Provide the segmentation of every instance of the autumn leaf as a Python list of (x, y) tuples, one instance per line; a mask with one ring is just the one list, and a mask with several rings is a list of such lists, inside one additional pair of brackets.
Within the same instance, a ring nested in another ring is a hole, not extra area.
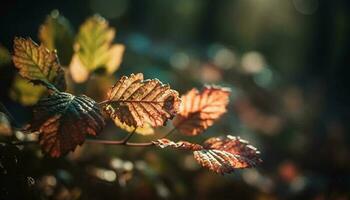
[(104, 106), (104, 110), (109, 114), (112, 119), (118, 118), (120, 122), (124, 123), (129, 126), (138, 127), (142, 127), (147, 123), (151, 125), (152, 127), (161, 126), (165, 124), (167, 120), (173, 118), (177, 112), (180, 102), (177, 91), (170, 89), (169, 85), (165, 85), (156, 79), (151, 79), (143, 80), (143, 74), (139, 73), (137, 74), (132, 74), (128, 77), (124, 76), (112, 87), (108, 93), (108, 97), (106, 105)]
[(15, 65), (19, 70), (20, 75), (25, 78), (35, 83), (39, 82), (45, 84), (46, 87), (50, 84), (53, 85), (58, 89), (64, 91), (66, 87), (64, 72), (60, 65), (55, 51), (50, 51), (42, 45), (39, 46), (29, 38), (28, 39), (20, 38), (15, 37), (14, 42), (14, 50), (13, 61)]
[(124, 45), (118, 44), (112, 44), (113, 40), (115, 36), (115, 30), (109, 26), (107, 21), (103, 18), (97, 15), (88, 18), (81, 26), (74, 45), (74, 54), (70, 65), (70, 69), (72, 76), (73, 80), (77, 82), (84, 82), (87, 78), (89, 73), (99, 68), (104, 68), (110, 74), (114, 73), (118, 68), (121, 63), (123, 54), (125, 49)]
[(154, 130), (150, 124), (146, 123), (145, 124), (143, 127), (138, 127), (137, 126), (136, 131), (134, 126), (129, 126), (126, 124), (121, 122), (118, 118), (114, 118), (114, 121), (115, 125), (124, 130), (130, 133), (134, 132), (141, 135), (150, 135), (154, 134)]
[(203, 146), (185, 141), (174, 142), (168, 139), (164, 138), (163, 139), (159, 139), (155, 141), (153, 141), (153, 144), (161, 148), (165, 148), (170, 147), (178, 149), (187, 150), (195, 151), (204, 149), (203, 148)]
[(10, 121), (5, 113), (1, 112), (0, 113), (0, 136), (11, 136), (12, 134), (12, 130), (11, 126)]
[(16, 75), (13, 81), (11, 88), (9, 92), (9, 95), (11, 99), (20, 103), (25, 106), (30, 106), (36, 104), (39, 100), (45, 93), (46, 92), (46, 88), (44, 86), (40, 85), (35, 85), (27, 80), (18, 75)]
[(221, 174), (233, 172), (235, 168), (236, 169), (249, 168), (254, 167), (263, 161), (260, 158), (260, 152), (254, 147), (250, 145), (247, 141), (243, 140), (238, 137), (227, 135), (227, 136), (212, 138), (209, 139), (204, 142), (202, 150), (193, 152), (195, 158), (203, 167), (207, 167), (211, 170)]
[(199, 164), (217, 173), (223, 174), (232, 172), (236, 169), (251, 168), (262, 162), (259, 156), (260, 152), (254, 147), (248, 144), (248, 142), (237, 137), (229, 135), (222, 137), (216, 137), (206, 140), (202, 146), (185, 141), (174, 142), (167, 139), (162, 139), (152, 142), (157, 146), (163, 148), (170, 147), (178, 149), (190, 150), (193, 151), (194, 158), (196, 159)]
[(223, 114), (226, 112), (226, 107), (229, 101), (230, 89), (216, 86), (207, 86), (200, 92), (196, 89), (192, 89), (186, 94), (182, 96), (182, 102), (180, 106), (180, 109), (178, 114), (173, 122), (174, 126), (181, 132), (187, 135), (195, 136), (201, 133), (209, 127), (213, 125), (216, 120)]
[(68, 20), (59, 13), (58, 10), (53, 10), (50, 15), (47, 16), (45, 22), (40, 26), (38, 36), (43, 45), (52, 51), (57, 49), (58, 53), (58, 57), (63, 65), (69, 65), (73, 52), (73, 33), (71, 25)]
[(33, 113), (33, 119), (28, 130), (31, 131), (39, 131), (39, 142), (44, 152), (53, 157), (58, 157), (74, 150), (79, 145), (83, 144), (86, 135), (97, 135), (103, 128), (105, 123), (97, 103), (85, 95), (77, 96), (63, 92), (52, 93), (48, 98), (42, 98), (34, 108)]

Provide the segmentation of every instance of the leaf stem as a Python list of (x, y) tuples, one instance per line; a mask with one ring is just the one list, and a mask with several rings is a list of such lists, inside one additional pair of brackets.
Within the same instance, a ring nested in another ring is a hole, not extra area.
[(99, 105), (103, 105), (111, 101), (109, 100), (104, 100), (100, 102), (98, 102)]

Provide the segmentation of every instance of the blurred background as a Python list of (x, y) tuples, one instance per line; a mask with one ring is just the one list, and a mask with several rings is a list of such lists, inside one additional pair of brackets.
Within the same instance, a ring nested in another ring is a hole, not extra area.
[[(311, 0), (155, 0), (151, 1), (121, 0), (34, 1), (2, 0), (0, 6), (0, 70), (1, 101), (18, 124), (25, 124), (30, 119), (35, 89), (30, 87), (20, 90), (21, 84), (16, 81), (16, 71), (6, 54), (12, 51), (12, 43), (15, 36), (29, 37), (38, 42), (38, 28), (45, 20), (46, 16), (56, 9), (70, 22), (74, 34), (86, 18), (98, 13), (109, 21), (111, 27), (117, 28), (116, 38), (114, 42), (124, 44), (126, 48), (120, 68), (113, 76), (93, 75), (87, 83), (75, 85), (74, 92), (87, 94), (97, 100), (103, 100), (106, 91), (120, 76), (138, 72), (143, 72), (146, 78), (158, 78), (183, 94), (193, 87), (201, 88), (205, 84), (218, 84), (231, 88), (232, 93), (228, 111), (215, 125), (198, 137), (184, 137), (178, 132), (171, 137), (175, 140), (185, 139), (199, 143), (210, 137), (228, 134), (235, 135), (247, 140), (261, 151), (264, 162), (255, 169), (238, 170), (233, 174), (221, 176), (199, 167), (190, 153), (150, 148), (128, 148), (121, 146), (105, 146), (94, 144), (86, 144), (64, 158), (52, 159), (43, 156), (35, 145), (22, 148), (0, 145), (1, 198), (52, 199), (253, 199), (350, 199), (350, 155), (349, 120), (350, 116), (349, 97), (350, 80), (348, 75), (350, 44), (350, 2), (346, 0), (331, 1)], [(126, 134), (109, 122), (100, 138), (118, 139)], [(137, 136), (133, 140), (148, 141), (171, 129), (171, 123), (166, 127), (157, 130), (154, 136)], [(14, 136), (18, 139), (28, 137), (18, 133)], [(5, 141), (7, 136), (0, 136)]]

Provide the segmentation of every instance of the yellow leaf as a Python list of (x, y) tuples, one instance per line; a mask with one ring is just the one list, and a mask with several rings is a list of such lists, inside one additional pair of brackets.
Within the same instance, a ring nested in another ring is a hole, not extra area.
[(54, 85), (57, 89), (61, 90), (65, 90), (66, 86), (64, 72), (60, 65), (55, 51), (50, 51), (42, 45), (39, 46), (30, 39), (18, 38), (16, 37), (14, 40), (14, 50), (13, 61), (15, 65), (19, 70), (20, 75), (25, 78), (34, 82), (40, 81), (46, 84), (50, 84)]
[(20, 103), (25, 106), (30, 106), (36, 104), (41, 97), (42, 97), (46, 90), (47, 89), (43, 86), (39, 85), (35, 85), (27, 80), (18, 75), (14, 78), (10, 91), (10, 95), (11, 99)]
[(9, 64), (11, 62), (11, 58), (10, 53), (4, 46), (0, 45), (0, 67), (4, 65)]
[[(137, 127), (135, 131), (135, 133), (137, 133), (141, 135), (150, 135), (154, 134), (154, 130), (151, 125), (150, 125), (146, 123), (143, 127)], [(134, 131), (135, 127), (131, 126), (126, 125), (128, 124), (123, 123), (117, 118), (115, 118), (114, 121), (115, 124), (120, 128), (130, 133)]]
[(71, 25), (67, 19), (61, 15), (59, 13), (57, 10), (53, 10), (47, 17), (44, 23), (40, 27), (38, 36), (43, 45), (47, 47), (51, 51), (56, 49), (58, 51), (59, 55), (58, 55), (60, 60), (63, 65), (68, 65), (71, 59), (73, 52), (73, 33)]
[(82, 83), (86, 81), (89, 77), (89, 71), (84, 66), (81, 62), (78, 56), (78, 55), (74, 54), (72, 59), (69, 70), (70, 70), (70, 74), (73, 80), (77, 83)]
[[(107, 21), (103, 18), (97, 15), (88, 18), (81, 26), (74, 45), (74, 59), (79, 59), (79, 62), (73, 59), (69, 67), (72, 68), (78, 64), (84, 67), (88, 72), (92, 72), (100, 68), (105, 68), (108, 73), (110, 74), (116, 71), (121, 63), (122, 57), (124, 50), (124, 46), (119, 44), (117, 45), (112, 45), (112, 42), (115, 36), (115, 30), (109, 26)], [(79, 75), (71, 75), (75, 81), (74, 77)]]
[(120, 65), (122, 61), (122, 57), (125, 50), (125, 46), (120, 44), (114, 44), (109, 51), (110, 58), (106, 64), (106, 67), (107, 73), (111, 74), (113, 73), (117, 70)]

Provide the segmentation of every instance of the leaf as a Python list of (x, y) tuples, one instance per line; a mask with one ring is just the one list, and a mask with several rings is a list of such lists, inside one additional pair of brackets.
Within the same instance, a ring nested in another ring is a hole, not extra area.
[(39, 85), (35, 85), (27, 80), (18, 75), (16, 75), (13, 82), (10, 90), (9, 93), (10, 98), (20, 103), (25, 106), (28, 106), (36, 104), (39, 100), (45, 93), (46, 89), (44, 86)]
[(109, 114), (112, 119), (118, 118), (123, 123), (129, 126), (142, 127), (147, 123), (151, 125), (152, 127), (161, 126), (165, 124), (167, 120), (173, 118), (177, 112), (180, 102), (177, 91), (170, 89), (169, 85), (165, 85), (156, 79), (151, 79), (143, 80), (143, 74), (139, 73), (135, 75), (131, 73), (130, 77), (124, 76), (112, 87), (108, 93), (108, 98), (104, 110)]
[(216, 120), (223, 114), (226, 112), (226, 107), (229, 101), (229, 97), (230, 91), (228, 88), (224, 88), (216, 86), (207, 86), (200, 92), (196, 89), (192, 89), (186, 94), (182, 96), (182, 102), (180, 106), (180, 109), (178, 114), (173, 122), (174, 126), (181, 132), (187, 135), (195, 136), (201, 133), (209, 127), (213, 125)]
[(94, 71), (99, 68), (106, 68), (107, 73), (111, 74), (115, 72), (118, 68), (121, 62), (123, 53), (125, 48), (124, 45), (118, 44), (112, 45), (112, 42), (115, 36), (115, 30), (109, 27), (108, 22), (103, 18), (97, 15), (88, 18), (81, 26), (74, 45), (74, 53), (73, 59), (70, 65), (73, 80), (77, 82), (81, 82), (85, 81), (80, 75), (75, 68), (84, 68), (88, 72)]
[(72, 27), (68, 20), (59, 13), (58, 10), (53, 10), (50, 15), (47, 16), (45, 22), (40, 26), (38, 36), (43, 45), (47, 47), (48, 49), (52, 51), (56, 49), (59, 53), (58, 55), (60, 60), (63, 65), (69, 65), (73, 52), (73, 34)]
[(185, 141), (174, 142), (168, 139), (164, 138), (163, 139), (159, 139), (155, 141), (153, 141), (153, 144), (161, 148), (165, 148), (170, 147), (178, 149), (187, 150), (195, 151), (200, 150), (204, 149), (203, 148), (201, 145), (192, 143)]
[(193, 151), (194, 158), (196, 159), (199, 164), (217, 173), (223, 174), (232, 172), (236, 169), (249, 168), (254, 167), (263, 161), (259, 158), (260, 152), (254, 147), (248, 144), (248, 142), (237, 137), (229, 135), (228, 136), (211, 138), (204, 142), (203, 146), (187, 142), (186, 141), (174, 142), (167, 139), (162, 139), (152, 142), (157, 146), (162, 148), (169, 147)]
[[(135, 131), (135, 133), (137, 133), (141, 135), (150, 135), (154, 134), (154, 130), (151, 125), (146, 123), (143, 127), (137, 127)], [(127, 124), (123, 123), (117, 118), (115, 118), (114, 121), (115, 125), (124, 130), (130, 133), (134, 131), (135, 127), (133, 126), (128, 126)]]
[(36, 83), (40, 81), (41, 82), (46, 84), (44, 85), (50, 84), (54, 85), (57, 89), (61, 90), (65, 90), (66, 86), (64, 72), (60, 65), (55, 51), (50, 51), (42, 45), (39, 46), (30, 39), (18, 38), (16, 37), (14, 40), (14, 50), (13, 61), (15, 65), (19, 70), (21, 76)]
[(39, 142), (44, 152), (53, 157), (58, 157), (74, 150), (79, 145), (83, 144), (86, 135), (97, 135), (104, 127), (105, 123), (97, 103), (85, 95), (77, 96), (63, 92), (57, 92), (46, 98), (41, 99), (34, 108), (33, 113), (33, 120), (28, 129), (31, 131), (39, 131)]
[(11, 62), (11, 57), (10, 53), (5, 47), (0, 44), (0, 67), (8, 64)]
[(13, 135), (12, 134), (12, 130), (10, 122), (6, 114), (2, 112), (0, 112), (0, 135), (9, 136)]
[(226, 173), (230, 173), (234, 171), (234, 169), (249, 168), (254, 167), (263, 161), (259, 158), (260, 152), (256, 148), (248, 144), (248, 142), (237, 137), (227, 135), (227, 136), (215, 138), (210, 138), (204, 142), (202, 150), (193, 152), (196, 160), (204, 167), (206, 167), (215, 172), (223, 174)]

